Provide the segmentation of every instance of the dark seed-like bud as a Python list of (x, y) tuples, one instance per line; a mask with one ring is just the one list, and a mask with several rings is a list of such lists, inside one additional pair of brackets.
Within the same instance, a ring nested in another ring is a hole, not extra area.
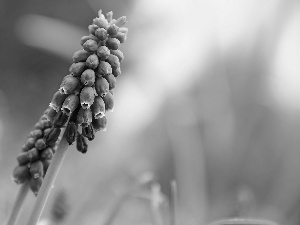
[(98, 70), (98, 74), (102, 76), (105, 76), (112, 73), (112, 69), (111, 65), (108, 62), (102, 61), (99, 62)]
[(17, 160), (19, 164), (19, 165), (23, 166), (21, 165), (27, 165), (25, 164), (29, 163), (28, 154), (28, 152), (24, 152), (20, 153), (17, 157)]
[(71, 58), (73, 58), (73, 62), (75, 63), (79, 62), (83, 62), (87, 60), (86, 59), (90, 56), (90, 53), (82, 49), (83, 50), (80, 50), (74, 53), (73, 57)]
[(77, 125), (73, 122), (69, 122), (66, 128), (66, 139), (69, 144), (69, 145), (73, 144), (74, 140), (75, 142), (77, 131)]
[(105, 110), (108, 111), (113, 111), (114, 105), (114, 100), (113, 96), (109, 91), (103, 98), (105, 105)]
[(46, 149), (42, 151), (40, 155), (41, 159), (51, 160), (53, 157), (53, 152), (51, 148), (49, 147), (47, 148)]
[(76, 143), (76, 147), (78, 151), (82, 153), (86, 153), (88, 149), (88, 146), (84, 137), (79, 133), (77, 133)]
[(70, 66), (69, 70), (70, 74), (71, 72), (73, 76), (80, 76), (85, 69), (86, 69), (86, 65), (85, 62), (76, 62), (78, 63), (74, 63)]
[(120, 63), (118, 57), (112, 54), (110, 55), (109, 56), (106, 61), (111, 65), (112, 69), (116, 69), (116, 68), (120, 67)]
[(97, 18), (93, 19), (93, 24), (94, 24), (101, 28), (107, 29), (109, 25), (107, 21), (104, 17), (104, 16), (100, 18)]
[(95, 84), (95, 88), (96, 92), (98, 95), (99, 96), (105, 96), (109, 90), (109, 85), (108, 81), (104, 78), (102, 77), (98, 77), (96, 80)]
[(112, 70), (112, 74), (116, 77), (119, 77), (117, 76), (121, 75), (121, 71), (120, 67), (117, 68)]
[(93, 119), (92, 124), (93, 127), (95, 131), (106, 131), (107, 120), (106, 116), (104, 116), (102, 117), (97, 119)]
[(86, 109), (91, 107), (90, 106), (94, 103), (92, 102), (94, 102), (95, 92), (94, 88), (90, 87), (85, 87), (81, 90), (80, 97), (80, 101), (82, 108)]
[(93, 125), (87, 125), (87, 126), (82, 128), (82, 135), (88, 139), (90, 141), (94, 139), (95, 137), (94, 130), (92, 126)]
[(43, 136), (43, 133), (41, 129), (38, 129), (31, 131), (28, 135), (29, 138), (32, 137), (36, 139), (37, 139)]
[(120, 32), (116, 33), (118, 34), (111, 36), (119, 40), (121, 42), (119, 43), (124, 43), (125, 42), (127, 38), (127, 34)]
[(89, 52), (95, 52), (97, 50), (98, 46), (97, 42), (93, 40), (89, 39), (91, 40), (87, 40), (83, 45), (84, 50), (88, 51)]
[(93, 40), (97, 42), (98, 42), (98, 38), (91, 34), (88, 36), (83, 36), (80, 41), (81, 46), (82, 45), (88, 40)]
[(100, 46), (97, 50), (97, 55), (98, 55), (100, 60), (104, 61), (105, 60), (109, 57), (110, 53), (110, 50), (105, 46)]
[(104, 77), (107, 81), (109, 85), (109, 90), (114, 89), (116, 85), (116, 79), (114, 75), (112, 74), (110, 74)]
[(43, 181), (43, 177), (41, 177), (35, 178), (31, 177), (29, 182), (29, 186), (32, 191), (33, 192), (35, 196), (37, 196)]
[(39, 151), (35, 148), (33, 148), (27, 152), (27, 156), (30, 162), (33, 162), (39, 159)]
[(47, 114), (47, 117), (49, 121), (53, 122), (54, 119), (57, 114), (57, 111), (52, 108), (51, 108)]
[(79, 104), (79, 97), (77, 95), (73, 94), (71, 95), (69, 95), (65, 100), (63, 104), (61, 109), (62, 109), (63, 114), (66, 114), (67, 115), (67, 119), (66, 120), (68, 119), (68, 116), (70, 116), (72, 112), (76, 109)]
[(58, 128), (53, 127), (50, 132), (46, 135), (44, 137), (45, 142), (47, 146), (51, 146), (54, 145), (58, 138), (60, 134), (61, 130), (62, 129)]
[[(59, 111), (57, 114), (57, 116), (55, 118), (53, 123), (54, 127), (59, 128), (61, 128), (67, 121), (69, 116), (63, 111)], [(62, 108), (64, 111), (65, 106), (64, 104)]]
[(107, 36), (107, 31), (103, 28), (98, 28), (95, 32), (95, 36), (101, 41), (102, 41), (106, 40)]
[(123, 58), (124, 60), (124, 55), (119, 49), (117, 50), (110, 50), (110, 53), (118, 57), (120, 63), (121, 62), (122, 62)]
[(30, 175), (29, 170), (27, 166), (28, 165), (23, 165), (25, 166), (19, 166), (15, 167), (15, 168), (12, 175), (12, 180), (16, 182), (17, 184), (21, 184), (23, 183), (30, 178)]
[(43, 165), (41, 161), (39, 160), (36, 161), (30, 164), (30, 174), (31, 174), (33, 178), (43, 177), (44, 175)]
[(82, 125), (90, 124), (92, 121), (92, 113), (90, 109), (85, 109), (81, 108), (78, 113), (77, 118), (77, 123), (80, 125), (84, 124)]
[(115, 23), (116, 25), (120, 27), (121, 26), (125, 25), (127, 22), (126, 16), (121, 16), (123, 17), (118, 18)]
[(111, 36), (116, 35), (118, 33), (119, 27), (117, 25), (113, 24), (111, 24), (107, 29), (107, 33)]
[(86, 62), (86, 66), (91, 69), (95, 69), (97, 68), (99, 64), (99, 60), (97, 56), (98, 55), (92, 54), (94, 55), (90, 55), (87, 59)]
[[(79, 84), (79, 80), (75, 77), (71, 76), (73, 75), (67, 75), (69, 76), (65, 76), (60, 86), (59, 90), (61, 94), (70, 94), (74, 93), (77, 88)], [(80, 63), (75, 63), (78, 64)]]
[(93, 70), (89, 69), (88, 69), (84, 71), (81, 76), (81, 82), (86, 86), (92, 86), (94, 84), (95, 80), (95, 72)]
[(96, 25), (94, 24), (93, 24), (88, 26), (88, 29), (91, 35), (92, 33), (94, 36), (96, 29), (100, 28)]
[(120, 45), (120, 41), (116, 38), (111, 38), (109, 37), (106, 42), (106, 45), (109, 49), (116, 50), (118, 49)]
[(29, 150), (30, 149), (33, 148), (35, 144), (36, 139), (34, 138), (28, 138), (25, 144)]
[(95, 118), (97, 119), (102, 117), (105, 116), (105, 104), (103, 100), (100, 96), (96, 96), (98, 97), (95, 97), (93, 105), (91, 106), (91, 110), (94, 117)]
[(38, 150), (41, 150), (45, 148), (46, 146), (46, 145), (45, 141), (41, 138), (42, 139), (38, 139), (35, 144), (35, 148)]

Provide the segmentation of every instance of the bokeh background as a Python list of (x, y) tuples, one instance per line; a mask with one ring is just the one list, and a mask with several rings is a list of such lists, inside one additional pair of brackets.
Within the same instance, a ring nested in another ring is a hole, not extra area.
[[(271, 220), (284, 225), (300, 225), (300, 36), (300, 2), (296, 0), (150, 0), (128, 0), (124, 1), (78, 0), (29, 1), (0, 0), (0, 72), (0, 222), (5, 221), (19, 187), (10, 181), (10, 175), (17, 162), (16, 157), (29, 132), (48, 105), (53, 94), (58, 88), (63, 77), (67, 75), (73, 53), (81, 48), (79, 43), (80, 37), (88, 33), (87, 27), (100, 9), (105, 13), (113, 10), (115, 17), (127, 15), (129, 32), (127, 41), (121, 48), (125, 57), (115, 93), (115, 111), (109, 114), (107, 131), (100, 133), (90, 144), (88, 154), (82, 155), (72, 146), (61, 169), (40, 224), (107, 224), (122, 224), (157, 225), (172, 224), (175, 217), (178, 224), (205, 224), (222, 218), (247, 217)], [(35, 198), (31, 192), (27, 199), (19, 224), (25, 224)]]

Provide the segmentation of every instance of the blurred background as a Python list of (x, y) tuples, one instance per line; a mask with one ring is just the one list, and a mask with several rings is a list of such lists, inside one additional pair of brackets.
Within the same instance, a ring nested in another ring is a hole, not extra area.
[[(300, 225), (300, 18), (300, 2), (296, 0), (163, 0), (128, 0), (124, 1), (78, 0), (29, 1), (0, 0), (0, 66), (1, 70), (0, 101), (0, 221), (5, 221), (11, 208), (19, 187), (10, 181), (11, 172), (17, 163), (15, 159), (29, 132), (48, 105), (72, 62), (72, 54), (81, 48), (78, 40), (88, 32), (87, 27), (100, 9), (105, 13), (113, 10), (114, 18), (127, 15), (129, 32), (127, 42), (120, 47), (126, 56), (122, 66), (122, 74), (118, 79), (116, 91), (114, 112), (109, 114), (107, 131), (98, 134), (95, 140), (89, 144), (89, 151), (84, 155), (76, 151), (75, 146), (71, 146), (42, 217), (41, 224), (107, 224), (118, 224), (161, 225), (172, 224), (175, 217), (178, 224), (205, 224), (222, 218), (247, 217), (271, 220), (284, 225)], [(28, 217), (35, 197), (30, 193), (20, 220), (21, 225)]]

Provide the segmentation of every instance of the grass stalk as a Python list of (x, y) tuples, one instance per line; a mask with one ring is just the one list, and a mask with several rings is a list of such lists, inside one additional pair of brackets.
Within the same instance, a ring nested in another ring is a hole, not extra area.
[(28, 182), (24, 182), (26, 183), (22, 184), (19, 190), (18, 194), (16, 198), (10, 215), (9, 216), (8, 220), (6, 224), (9, 225), (15, 225), (17, 222), (22, 209), (23, 204), (28, 192), (29, 188), (29, 184)]
[(44, 208), (56, 178), (63, 161), (66, 155), (69, 145), (66, 140), (65, 134), (64, 132), (62, 138), (54, 155), (47, 172), (40, 190), (39, 191), (35, 204), (33, 208), (32, 213), (27, 224), (30, 225), (36, 225), (39, 220)]

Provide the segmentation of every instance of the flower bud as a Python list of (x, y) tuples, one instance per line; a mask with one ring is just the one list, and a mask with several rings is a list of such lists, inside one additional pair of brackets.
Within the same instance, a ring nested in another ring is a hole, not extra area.
[(92, 121), (92, 114), (91, 109), (87, 108), (88, 109), (81, 108), (80, 109), (77, 116), (77, 123), (80, 125), (86, 126), (86, 125), (91, 123)]
[(97, 30), (96, 28), (95, 35), (100, 41), (102, 41), (106, 40), (107, 36), (107, 31), (103, 28), (98, 28)]
[(118, 57), (112, 54), (110, 54), (106, 61), (111, 65), (112, 69), (118, 69), (116, 68), (120, 67), (120, 63)]
[(91, 34), (88, 36), (83, 36), (80, 41), (80, 43), (83, 47), (83, 45), (87, 40), (93, 40), (97, 42), (98, 42), (98, 38)]
[(69, 122), (66, 128), (66, 139), (70, 146), (74, 141), (75, 141), (77, 132), (77, 125), (73, 122)]
[(29, 149), (33, 148), (35, 144), (36, 139), (34, 138), (28, 138), (26, 142), (25, 143), (26, 147)]
[(99, 62), (98, 70), (98, 74), (102, 76), (105, 76), (112, 73), (112, 69), (111, 65), (108, 62), (102, 61)]
[(43, 121), (38, 121), (40, 122), (36, 123), (35, 127), (36, 129), (40, 129), (43, 130), (44, 129), (52, 126), (52, 122), (48, 120), (41, 120)]
[(98, 46), (97, 42), (93, 40), (89, 39), (91, 40), (87, 40), (83, 45), (84, 50), (88, 51), (89, 52), (95, 52), (97, 50)]
[(104, 16), (102, 17), (93, 19), (93, 24), (94, 24), (101, 28), (107, 29), (109, 25), (107, 21), (104, 17)]
[[(63, 111), (59, 111), (56, 117), (55, 118), (53, 123), (54, 127), (59, 128), (60, 128), (66, 123), (68, 119), (68, 115)], [(66, 105), (63, 105), (62, 110), (64, 110), (65, 106)]]
[(20, 153), (17, 157), (17, 160), (20, 166), (21, 165), (27, 165), (25, 164), (29, 163), (28, 154), (28, 152), (24, 152)]
[(117, 33), (117, 34), (113, 36), (115, 38), (119, 40), (121, 42), (119, 43), (124, 43), (125, 42), (127, 38), (127, 34), (120, 32)]
[(91, 69), (95, 69), (97, 68), (99, 64), (99, 60), (97, 56), (98, 55), (92, 54), (94, 55), (90, 55), (87, 59), (86, 62), (86, 66)]
[(76, 147), (78, 151), (82, 153), (86, 153), (88, 148), (88, 146), (84, 137), (79, 133), (77, 133), (76, 143)]
[(39, 160), (36, 161), (30, 164), (30, 174), (31, 174), (33, 178), (43, 177), (44, 175), (43, 165), (41, 161)]
[(85, 87), (81, 90), (80, 95), (80, 102), (83, 109), (91, 108), (89, 107), (93, 104), (95, 95), (95, 91), (93, 87)]
[(127, 22), (126, 16), (121, 16), (123, 17), (118, 18), (115, 23), (117, 26), (122, 26), (126, 24)]
[(107, 33), (111, 36), (116, 35), (118, 33), (119, 27), (117, 25), (113, 24), (111, 24), (107, 29)]
[(31, 131), (28, 135), (29, 138), (32, 137), (36, 139), (37, 139), (43, 136), (43, 133), (41, 129), (38, 129)]
[[(30, 149), (29, 146), (26, 145), (26, 142), (23, 146), (22, 144), (21, 151), (22, 152), (26, 152)], [(33, 140), (35, 140), (34, 138)]]
[(103, 98), (105, 105), (105, 110), (108, 111), (113, 111), (114, 105), (114, 100), (113, 96), (109, 91)]
[(97, 50), (97, 55), (98, 55), (100, 60), (104, 61), (105, 60), (109, 57), (110, 53), (110, 50), (105, 46), (100, 46)]
[(99, 96), (105, 96), (109, 90), (109, 84), (106, 79), (102, 77), (98, 77), (96, 80), (95, 84), (95, 88), (96, 92), (98, 95)]
[(39, 159), (39, 151), (35, 148), (33, 148), (27, 152), (27, 156), (29, 160), (29, 162), (33, 162)]
[(117, 50), (110, 50), (110, 53), (118, 57), (120, 63), (121, 62), (122, 62), (123, 58), (124, 60), (124, 55), (119, 49)]
[(16, 166), (14, 170), (12, 175), (12, 179), (15, 183), (20, 184), (24, 183), (26, 180), (30, 178), (30, 175), (29, 170), (27, 166), (28, 165), (23, 165), (25, 166)]
[(95, 131), (106, 131), (107, 120), (106, 116), (104, 116), (102, 117), (97, 119), (93, 119), (92, 124), (93, 127)]
[(67, 116), (64, 116), (64, 123), (61, 125), (63, 125), (71, 114), (77, 107), (79, 103), (79, 97), (77, 95), (73, 94), (71, 95), (69, 95), (65, 100), (63, 104), (61, 109), (63, 113), (64, 114)]
[(120, 41), (116, 38), (111, 38), (109, 37), (106, 42), (106, 45), (109, 49), (116, 50), (118, 49), (120, 45)]
[(53, 157), (53, 152), (51, 148), (49, 147), (47, 148), (46, 149), (42, 151), (40, 155), (41, 159), (51, 160)]
[(60, 90), (59, 88), (60, 93), (65, 94), (70, 94), (74, 93), (77, 88), (79, 84), (79, 80), (75, 77), (71, 76), (73, 75), (67, 75), (69, 76), (65, 76), (63, 80), (61, 85), (60, 86)]
[(105, 116), (105, 104), (103, 100), (100, 96), (96, 96), (98, 97), (95, 97), (93, 105), (91, 107), (92, 115), (97, 119), (102, 117)]
[(88, 69), (84, 71), (81, 76), (81, 82), (86, 86), (92, 86), (94, 84), (95, 80), (95, 72), (93, 70), (89, 69)]
[(31, 177), (29, 182), (29, 186), (31, 190), (34, 194), (36, 196), (37, 196), (41, 186), (42, 186), (43, 178), (44, 177), (39, 177), (35, 179), (36, 178)]
[(58, 138), (60, 134), (61, 130), (60, 128), (53, 127), (50, 132), (46, 135), (44, 137), (45, 142), (47, 146), (51, 146), (54, 145)]
[(76, 62), (78, 63), (74, 63), (70, 66), (69, 70), (70, 74), (71, 72), (73, 76), (80, 76), (85, 69), (86, 69), (86, 65), (85, 62)]
[(43, 135), (46, 135), (51, 129), (52, 128), (47, 128), (43, 130)]
[(64, 101), (67, 96), (67, 95), (62, 93), (59, 91), (57, 91), (53, 96), (53, 97), (50, 104), (48, 105), (57, 111), (59, 111)]
[(121, 71), (120, 67), (117, 68), (112, 70), (112, 74), (116, 77), (119, 77), (117, 76), (121, 75)]
[(91, 35), (92, 33), (94, 36), (96, 29), (100, 28), (96, 25), (94, 24), (93, 24), (88, 26), (88, 29)]
[(35, 144), (35, 148), (38, 150), (41, 150), (45, 148), (46, 146), (46, 145), (45, 141), (41, 138), (42, 139), (38, 139)]
[(106, 14), (107, 20), (110, 24), (111, 20), (112, 22), (113, 12), (111, 11)]
[(116, 85), (116, 79), (114, 75), (112, 74), (110, 74), (104, 77), (107, 81), (109, 85), (109, 90), (114, 89)]
[(86, 60), (90, 55), (90, 53), (82, 49), (83, 50), (76, 51), (73, 56), (72, 58), (74, 63), (81, 62), (87, 61)]
[[(39, 121), (48, 120), (47, 115), (48, 114), (44, 114), (40, 117)], [(47, 113), (48, 113), (48, 112), (47, 111)]]
[(95, 137), (95, 133), (93, 128), (92, 125), (91, 126), (90, 124), (82, 128), (82, 135), (88, 139), (90, 141), (92, 141)]
[(119, 30), (119, 32), (121, 32), (125, 34), (128, 34), (128, 28), (124, 27), (120, 27)]
[(49, 121), (53, 122), (54, 119), (57, 114), (57, 111), (52, 108), (51, 108), (47, 114), (47, 117)]

